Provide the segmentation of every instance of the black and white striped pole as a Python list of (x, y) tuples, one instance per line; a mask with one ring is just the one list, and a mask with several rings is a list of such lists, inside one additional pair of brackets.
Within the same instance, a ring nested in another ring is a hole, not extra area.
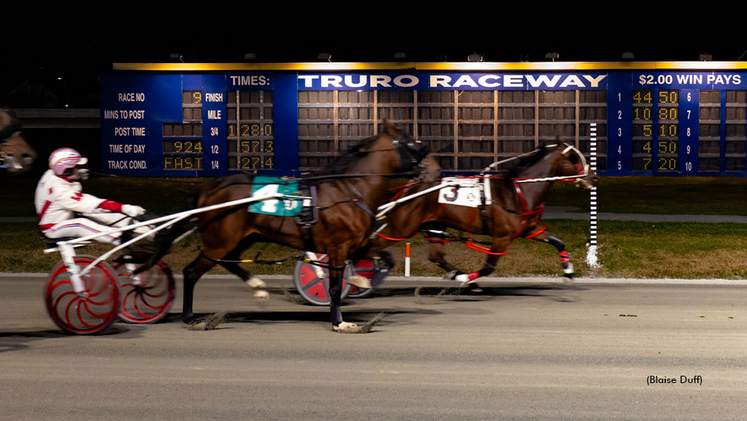
[[(590, 240), (586, 258), (587, 264), (591, 267), (598, 267), (600, 266), (597, 255), (597, 188), (595, 186), (591, 188), (590, 195)], [(596, 173), (597, 168), (597, 130), (596, 123), (590, 123), (590, 169)]]

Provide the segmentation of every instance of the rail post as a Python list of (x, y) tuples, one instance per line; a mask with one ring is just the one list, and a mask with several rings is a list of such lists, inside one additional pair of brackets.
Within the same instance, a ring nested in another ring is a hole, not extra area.
[[(597, 255), (597, 187), (593, 186), (590, 191), (590, 239), (586, 258), (587, 264), (591, 267), (599, 267), (600, 265)], [(590, 123), (590, 169), (596, 173), (597, 168), (597, 144), (596, 123)]]
[(410, 275), (410, 262), (411, 244), (406, 242), (405, 247), (405, 267), (404, 272), (405, 270), (404, 276), (409, 277)]

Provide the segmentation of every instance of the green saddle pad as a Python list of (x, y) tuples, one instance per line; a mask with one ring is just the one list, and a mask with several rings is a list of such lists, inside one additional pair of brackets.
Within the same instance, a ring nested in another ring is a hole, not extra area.
[[(277, 194), (300, 195), (299, 184), (297, 181), (289, 181), (274, 177), (255, 176), (252, 188), (252, 197), (258, 197), (269, 196)], [(265, 214), (279, 216), (294, 216), (301, 210), (302, 202), (300, 199), (269, 199), (252, 203), (248, 206), (248, 212)]]

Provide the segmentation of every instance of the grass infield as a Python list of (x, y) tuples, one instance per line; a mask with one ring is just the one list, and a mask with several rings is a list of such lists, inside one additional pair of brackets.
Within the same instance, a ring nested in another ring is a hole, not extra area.
[[(585, 262), (590, 222), (583, 220), (548, 220), (544, 223), (566, 243), (578, 276), (641, 278), (704, 278), (741, 279), (747, 277), (747, 224), (721, 223), (655, 223), (624, 221), (598, 221), (598, 235), (600, 268), (589, 268)], [(599, 212), (611, 213), (747, 215), (747, 179), (727, 177), (713, 178), (647, 177), (611, 177), (601, 179), (598, 190)], [(184, 210), (189, 195), (206, 180), (195, 179), (99, 177), (84, 182), (84, 191), (113, 200), (140, 205), (160, 216)], [(45, 255), (37, 225), (33, 222), (10, 222), (0, 222), (0, 272), (48, 272), (60, 258), (57, 254)], [(552, 276), (561, 274), (559, 259), (554, 247), (521, 238), (513, 243), (508, 254), (500, 260), (493, 276)], [(29, 178), (5, 178), (4, 195), (0, 208), (0, 217), (34, 217), (33, 196), (36, 180)], [(269, 260), (290, 258), (280, 265), (247, 265), (248, 269), (258, 274), (291, 274), (299, 251), (263, 242), (246, 251), (243, 257)], [(546, 201), (547, 206), (564, 206), (588, 213), (589, 193), (574, 188), (571, 183), (559, 182), (552, 187)], [(411, 274), (417, 276), (440, 276), (444, 272), (427, 260), (428, 246), (421, 236), (412, 237)], [(482, 267), (486, 255), (469, 249), (458, 243), (447, 245), (447, 258), (466, 273)], [(199, 250), (199, 238), (195, 234), (177, 245), (164, 260), (178, 274)], [(404, 242), (391, 247), (397, 263), (393, 275), (403, 274)], [(107, 246), (95, 245), (80, 250), (81, 254), (98, 255), (107, 250)], [(220, 267), (210, 273), (228, 273)]]

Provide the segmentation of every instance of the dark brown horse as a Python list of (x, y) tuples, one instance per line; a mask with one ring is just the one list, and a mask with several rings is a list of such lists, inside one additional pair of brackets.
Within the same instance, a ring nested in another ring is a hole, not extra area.
[[(506, 254), (511, 243), (518, 238), (527, 238), (553, 245), (558, 250), (565, 276), (572, 277), (573, 268), (563, 242), (540, 224), (545, 196), (553, 181), (567, 177), (576, 177), (578, 186), (589, 189), (596, 184), (596, 175), (589, 171), (582, 154), (577, 150), (558, 141), (556, 145), (541, 148), (516, 160), (515, 165), (507, 172), (486, 174), (461, 180), (462, 186), (438, 188), (446, 179), (437, 182), (415, 183), (406, 187), (397, 199), (401, 201), (386, 213), (386, 223), (379, 230), (369, 249), (362, 253), (363, 258), (382, 258), (382, 266), (392, 265), (387, 252), (382, 250), (395, 242), (405, 240), (421, 231), (429, 240), (429, 259), (447, 271), (446, 278), (465, 283), (492, 273), (500, 257)], [(476, 272), (465, 274), (445, 260), (445, 231), (447, 227), (471, 234), (491, 236), (492, 240), (489, 246), (483, 246), (465, 238), (467, 247), (488, 254), (483, 268)], [(412, 196), (430, 189), (434, 190), (416, 197)]]
[(30, 147), (21, 134), (21, 123), (19, 119), (15, 117), (13, 113), (0, 109), (0, 168), (5, 168), (8, 173), (15, 175), (28, 171), (37, 157), (37, 153)]
[[(202, 239), (203, 247), (198, 257), (184, 269), (184, 295), (183, 320), (188, 323), (193, 321), (193, 289), (199, 278), (218, 263), (256, 289), (264, 284), (238, 265), (241, 253), (255, 241), (268, 241), (300, 250), (327, 254), (330, 273), (331, 321), (335, 331), (356, 330), (355, 324), (343, 322), (340, 306), (342, 286), (342, 271), (351, 255), (367, 245), (374, 228), (374, 211), (388, 200), (389, 178), (395, 175), (411, 174), (428, 152), (426, 147), (385, 122), (383, 133), (353, 147), (324, 170), (298, 180), (311, 191), (315, 190), (313, 207), (305, 217), (269, 215), (249, 212), (246, 205), (198, 213), (196, 224)], [(220, 179), (208, 184), (199, 191), (195, 206), (200, 208), (249, 197), (257, 190), (258, 179), (255, 175), (241, 174)], [(188, 228), (188, 224), (176, 226), (159, 240), (160, 250), (149, 260), (157, 261), (166, 251), (173, 240)]]

